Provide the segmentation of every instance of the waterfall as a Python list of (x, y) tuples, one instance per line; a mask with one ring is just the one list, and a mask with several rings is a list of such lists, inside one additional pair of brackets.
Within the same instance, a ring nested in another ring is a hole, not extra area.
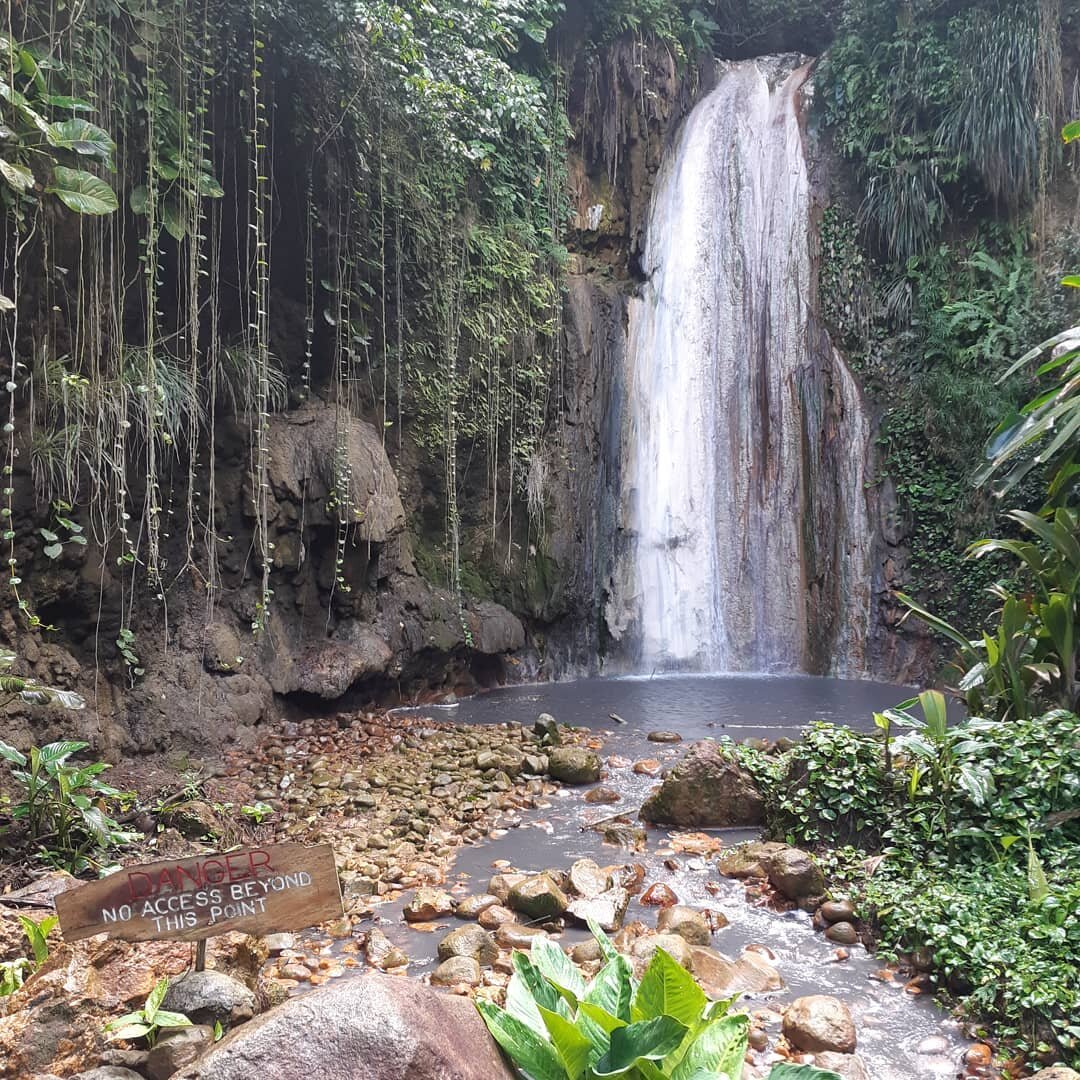
[(641, 295), (631, 304), (629, 336), (629, 441), (623, 512), (634, 540), (631, 570), (622, 575), (632, 594), (621, 606), (636, 612), (637, 666), (642, 671), (860, 670), (869, 622), (871, 550), (866, 492), (869, 431), (856, 384), (814, 320), (810, 185), (799, 113), (807, 67), (795, 69), (788, 60), (759, 60), (723, 65), (717, 87), (692, 110), (658, 174), (648, 219)]

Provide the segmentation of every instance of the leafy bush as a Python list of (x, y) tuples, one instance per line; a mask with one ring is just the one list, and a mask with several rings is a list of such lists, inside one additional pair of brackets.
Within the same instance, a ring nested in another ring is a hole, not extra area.
[(14, 821), (24, 824), (30, 841), (41, 845), (44, 859), (77, 873), (98, 862), (113, 848), (136, 838), (139, 834), (124, 831), (109, 812), (110, 804), (122, 794), (99, 778), (110, 767), (104, 763), (70, 763), (71, 756), (89, 747), (87, 742), (67, 740), (31, 748), (27, 755), (0, 739), (0, 757), (9, 764), (11, 776), (20, 790), (10, 815)]
[(104, 1030), (108, 1038), (115, 1040), (135, 1040), (144, 1039), (149, 1047), (153, 1047), (161, 1030), (191, 1026), (191, 1021), (185, 1014), (160, 1009), (169, 986), (169, 977), (164, 977), (159, 980), (141, 1008), (107, 1023)]
[[(591, 1080), (595, 1077), (666, 1078), (673, 1080), (736, 1080), (741, 1076), (749, 1031), (749, 1018), (744, 1014), (729, 1014), (730, 1001), (710, 1001), (689, 973), (663, 950), (658, 948), (640, 983), (634, 979), (630, 965), (595, 924), (590, 924), (606, 963), (589, 983), (553, 941), (537, 940), (529, 956), (522, 952), (513, 953), (514, 972), (507, 989), (505, 1009), (483, 1000), (476, 1004), (489, 1030), (523, 1076), (536, 1080)], [(770, 1080), (839, 1080), (838, 1075), (808, 1066), (785, 1064), (773, 1068)]]

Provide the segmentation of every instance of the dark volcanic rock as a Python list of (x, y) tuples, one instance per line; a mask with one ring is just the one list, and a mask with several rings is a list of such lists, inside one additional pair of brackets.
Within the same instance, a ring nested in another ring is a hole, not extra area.
[(733, 827), (758, 825), (763, 820), (764, 802), (751, 777), (723, 756), (715, 744), (708, 742), (694, 744), (683, 759), (653, 792), (642, 806), (641, 817), (650, 822), (690, 827)]

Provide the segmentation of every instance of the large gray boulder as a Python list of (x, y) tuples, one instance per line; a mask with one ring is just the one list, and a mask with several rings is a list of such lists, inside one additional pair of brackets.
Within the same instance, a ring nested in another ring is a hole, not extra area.
[(175, 1080), (292, 1080), (301, 1076), (326, 1080), (513, 1080), (513, 1074), (504, 1062), (472, 1003), (464, 998), (439, 993), (411, 980), (371, 974), (318, 988), (288, 1001), (234, 1031), (199, 1061), (176, 1074)]
[(765, 808), (763, 798), (750, 776), (722, 754), (714, 742), (705, 741), (693, 745), (681, 762), (671, 770), (642, 806), (641, 817), (649, 822), (687, 827), (737, 827), (758, 825), (762, 822)]
[(195, 1024), (211, 1024), (218, 1022), (225, 1026), (241, 1023), (251, 1018), (257, 1010), (257, 1000), (253, 992), (241, 982), (217, 970), (189, 971), (170, 983), (163, 1002), (164, 1009), (184, 1014)]

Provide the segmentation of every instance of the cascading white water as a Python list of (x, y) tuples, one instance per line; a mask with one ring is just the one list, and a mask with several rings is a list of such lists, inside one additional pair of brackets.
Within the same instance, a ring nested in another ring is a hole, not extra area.
[[(643, 268), (648, 280), (630, 309), (630, 387), (629, 520), (636, 539), (633, 572), (641, 670), (758, 671), (806, 668), (811, 653), (808, 597), (822, 586), (807, 548), (823, 495), (812, 486), (829, 479), (847, 490), (825, 493), (834, 527), (843, 533), (833, 557), (844, 595), (832, 642), (843, 654), (826, 662), (834, 671), (860, 666), (869, 606), (870, 552), (863, 469), (869, 432), (854, 383), (837, 355), (822, 362), (811, 342), (810, 188), (799, 118), (799, 93), (808, 71), (802, 67), (770, 86), (769, 62), (726, 64), (716, 88), (693, 109), (658, 176), (648, 222)], [(825, 432), (830, 401), (849, 413), (839, 431)], [(839, 470), (818, 470), (823, 453), (842, 464)], [(837, 437), (845, 444), (821, 450)]]

